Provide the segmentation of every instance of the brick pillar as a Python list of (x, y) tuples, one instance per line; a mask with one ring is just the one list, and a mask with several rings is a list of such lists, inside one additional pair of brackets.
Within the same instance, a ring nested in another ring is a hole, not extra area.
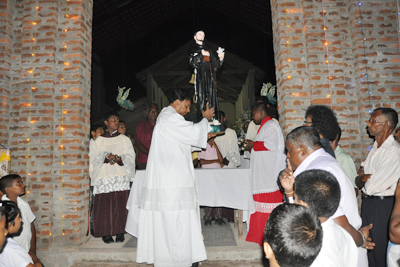
[[(400, 61), (398, 30), (398, 18), (396, 9), (397, 1), (383, 0), (378, 1), (361, 1), (362, 4), (359, 9), (358, 1), (350, 1), (349, 6), (351, 21), (351, 36), (353, 44), (354, 62), (354, 73), (359, 103), (358, 101), (359, 120), (361, 136), (362, 159), (365, 159), (368, 152), (366, 147), (372, 144), (371, 140), (365, 133), (365, 128), (369, 118), (369, 111), (379, 107), (390, 107), (398, 111), (400, 110), (400, 69), (399, 65)], [(364, 56), (364, 50), (363, 39), (364, 37), (365, 51), (367, 59)], [(368, 96), (368, 84), (369, 86), (370, 97)], [(362, 25), (364, 35), (363, 37), (361, 25)], [(368, 73), (368, 79), (364, 76)], [(361, 20), (360, 17), (360, 8), (361, 10)], [(365, 59), (367, 63), (365, 66)]]
[(0, 19), (2, 26), (0, 33), (1, 36), (0, 41), (1, 52), (0, 53), (0, 144), (4, 145), (8, 147), (9, 143), (8, 142), (9, 135), (8, 131), (9, 121), (9, 110), (10, 84), (10, 70), (12, 62), (11, 53), (12, 55), (12, 13), (13, 1), (9, 0), (7, 1), (3, 1), (0, 5), (2, 12), (0, 12)]
[[(88, 146), (90, 122), (90, 100), (92, 0), (74, 1), (62, 0), (32, 1), (9, 1), (4, 16), (9, 22), (8, 32), (5, 39), (0, 40), (4, 43), (9, 42), (10, 56), (2, 55), (2, 74), (9, 76), (9, 81), (2, 79), (0, 89), (9, 93), (7, 106), (7, 94), (2, 95), (3, 101), (0, 112), (8, 112), (10, 120), (8, 127), (9, 137), (7, 141), (12, 150), (12, 171), (21, 175), (26, 181), (28, 192), (24, 197), (29, 203), (37, 218), (35, 222), (38, 236), (37, 245), (38, 250), (49, 249), (55, 246), (75, 246), (88, 240), (87, 236), (89, 192), (88, 163)], [(10, 71), (5, 68), (9, 63)], [(0, 119), (0, 128), (4, 124)]]
[[(399, 110), (400, 106), (396, 101), (400, 98), (399, 93), (400, 74), (398, 70), (399, 52), (397, 29), (396, 1), (381, 0), (362, 2), (364, 33), (367, 37), (365, 44), (367, 48), (368, 62), (369, 87), (372, 92), (371, 101), (372, 107), (368, 106), (369, 100), (366, 85), (366, 80), (361, 78), (365, 75), (364, 54), (364, 47), (362, 42), (358, 6), (358, 1), (320, 1), (312, 0), (308, 1), (296, 0), (275, 0), (271, 2), (277, 84), (278, 90), (279, 108), (283, 130), (287, 132), (303, 124), (305, 111), (310, 104), (322, 104), (330, 106), (335, 112), (343, 131), (342, 138), (340, 144), (358, 163), (366, 157), (367, 152), (366, 147), (372, 143), (365, 131), (366, 123), (369, 118), (368, 110), (381, 106), (390, 106)], [(329, 43), (326, 50), (325, 42)]]

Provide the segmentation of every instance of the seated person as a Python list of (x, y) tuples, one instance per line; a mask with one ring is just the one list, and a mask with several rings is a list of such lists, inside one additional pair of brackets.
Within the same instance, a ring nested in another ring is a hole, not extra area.
[(321, 249), (323, 237), (323, 233), (320, 222), (315, 214), (308, 209), (299, 205), (285, 203), (276, 207), (271, 213), (265, 227), (264, 234), (264, 250), (271, 267), (306, 267), (311, 266)]
[(322, 248), (319, 254), (311, 266), (314, 267), (322, 267), (326, 266), (333, 267), (357, 267), (358, 261), (358, 250), (352, 237), (347, 231), (333, 221), (332, 216), (339, 206), (341, 192), (339, 183), (333, 175), (327, 171), (314, 169), (303, 172), (296, 177), (294, 186), (295, 190), (294, 195), (296, 204), (302, 205), (308, 208), (316, 214), (321, 223), (323, 231), (323, 239)]
[(42, 263), (38, 262), (34, 264), (32, 259), (26, 250), (11, 237), (15, 235), (17, 236), (21, 233), (23, 226), (20, 209), (18, 207), (14, 202), (10, 201), (0, 201), (1, 206), (3, 207), (5, 211), (6, 225), (8, 234), (6, 242), (3, 250), (0, 255), (0, 265), (10, 267), (42, 267)]
[[(218, 146), (215, 143), (214, 138), (210, 138), (207, 143), (206, 149), (199, 152), (199, 157), (202, 168), (221, 168), (224, 166), (223, 162), (223, 158)], [(211, 225), (211, 221), (215, 219), (215, 222), (219, 224), (219, 225), (226, 224), (222, 217), (222, 208), (220, 207), (216, 208), (212, 207), (205, 207), (204, 211), (205, 211), (204, 219), (205, 221), (204, 225)]]

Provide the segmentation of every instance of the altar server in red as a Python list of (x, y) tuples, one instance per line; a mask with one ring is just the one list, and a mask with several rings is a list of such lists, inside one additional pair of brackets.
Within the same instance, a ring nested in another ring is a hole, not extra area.
[(280, 127), (278, 123), (271, 119), (269, 115), (267, 104), (260, 102), (253, 105), (252, 110), (252, 116), (255, 123), (260, 125), (254, 141), (247, 141), (252, 148), (250, 164), (250, 180), (256, 212), (251, 215), (250, 226), (246, 239), (246, 241), (258, 243), (261, 247), (263, 243), (263, 230), (270, 214), (275, 207), (282, 203), (283, 196), (279, 189), (276, 180), (281, 170), (285, 169), (285, 162), (286, 158), (285, 151), (284, 138)]

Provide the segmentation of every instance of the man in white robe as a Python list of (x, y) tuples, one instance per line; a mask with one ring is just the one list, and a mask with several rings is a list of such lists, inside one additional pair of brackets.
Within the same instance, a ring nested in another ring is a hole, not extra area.
[(136, 261), (139, 263), (146, 262), (157, 267), (182, 267), (197, 266), (199, 262), (207, 259), (206, 253), (201, 231), (197, 186), (191, 155), (192, 147), (205, 148), (209, 137), (208, 133), (211, 129), (208, 122), (214, 115), (214, 110), (208, 108), (202, 112), (204, 118), (198, 123), (193, 123), (185, 120), (183, 116), (187, 114), (190, 110), (192, 96), (188, 92), (181, 90), (176, 90), (169, 99), (171, 104), (162, 110), (157, 120), (152, 139), (152, 144), (150, 148), (148, 162), (139, 205), (141, 209), (139, 223), (137, 255)]

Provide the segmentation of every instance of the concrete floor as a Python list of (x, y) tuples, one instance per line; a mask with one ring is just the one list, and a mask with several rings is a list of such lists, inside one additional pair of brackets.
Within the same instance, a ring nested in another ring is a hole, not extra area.
[[(80, 246), (77, 251), (75, 251), (70, 255), (74, 255), (67, 261), (70, 262), (72, 267), (86, 267), (90, 266), (103, 267), (126, 267), (124, 266), (138, 267), (153, 266), (146, 264), (138, 264), (135, 262), (136, 256), (136, 248), (123, 248), (123, 243), (104, 244), (100, 238), (92, 238), (88, 242)], [(267, 266), (268, 264), (263, 265), (262, 260), (262, 252), (261, 248), (258, 244), (247, 242), (245, 240), (238, 240), (238, 234), (232, 223), (229, 224), (232, 228), (237, 242), (237, 246), (225, 247), (206, 247), (208, 260), (203, 262), (198, 266), (205, 267), (213, 266), (220, 267), (226, 267), (230, 266), (235, 267), (258, 267)], [(246, 236), (248, 231), (244, 230), (244, 239)], [(130, 237), (127, 233), (125, 243)], [(244, 228), (246, 229), (246, 224), (244, 224)]]

